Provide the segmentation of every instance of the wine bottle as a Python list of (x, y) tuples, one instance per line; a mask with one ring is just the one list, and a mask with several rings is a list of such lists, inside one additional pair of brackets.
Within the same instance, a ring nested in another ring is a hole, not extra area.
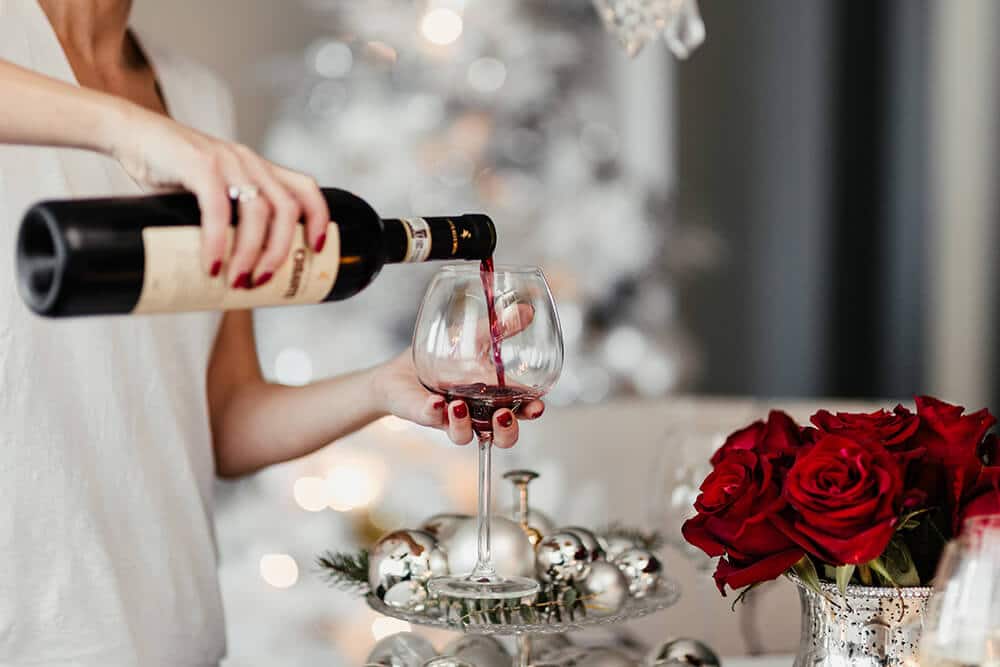
[[(226, 282), (224, 270), (215, 279), (206, 274), (201, 264), (200, 213), (195, 197), (187, 193), (93, 199), (42, 201), (28, 210), (20, 224), (16, 259), (19, 289), (24, 300), (35, 313), (51, 317), (238, 309), (340, 300), (353, 296), (370, 284), (384, 264), (451, 259), (480, 260), (491, 255), (496, 243), (495, 227), (487, 215), (469, 214), (452, 217), (383, 219), (362, 199), (341, 189), (323, 188), (331, 217), (323, 250), (315, 253), (307, 244), (303, 227), (300, 223), (289, 256), (267, 284), (250, 289), (234, 289)], [(236, 230), (230, 228), (230, 244)]]

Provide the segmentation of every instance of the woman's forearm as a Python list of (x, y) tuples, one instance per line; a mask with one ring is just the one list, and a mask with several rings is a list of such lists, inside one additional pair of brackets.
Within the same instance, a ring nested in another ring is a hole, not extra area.
[(0, 59), (0, 143), (70, 147), (87, 149), (110, 154), (114, 151), (114, 129), (120, 132), (129, 108), (136, 106), (113, 96), (85, 88), (75, 86), (31, 71)]
[(266, 466), (304, 456), (366, 425), (384, 414), (375, 398), (374, 371), (361, 371), (299, 387), (292, 387), (261, 382), (246, 383), (233, 390), (225, 403), (213, 412), (213, 427), (217, 473), (226, 478), (250, 473)]

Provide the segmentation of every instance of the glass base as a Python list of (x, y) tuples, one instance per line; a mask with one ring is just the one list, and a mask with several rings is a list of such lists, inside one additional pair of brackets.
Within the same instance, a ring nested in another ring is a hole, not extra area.
[(539, 583), (533, 579), (521, 577), (490, 577), (474, 578), (470, 575), (438, 577), (428, 581), (428, 591), (433, 595), (452, 598), (469, 599), (507, 599), (528, 597), (537, 593), (540, 589)]

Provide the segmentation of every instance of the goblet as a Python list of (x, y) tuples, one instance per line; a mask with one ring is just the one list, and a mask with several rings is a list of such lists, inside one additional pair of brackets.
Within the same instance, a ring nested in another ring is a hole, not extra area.
[(504, 407), (516, 412), (522, 404), (543, 396), (559, 378), (563, 360), (562, 334), (554, 302), (542, 271), (535, 267), (493, 267), (484, 262), (483, 267), (457, 265), (444, 267), (435, 275), (427, 289), (418, 315), (413, 340), (414, 361), (419, 380), (429, 391), (446, 396), (449, 401), (460, 399), (467, 404), (479, 448), (478, 561), (470, 574), (431, 579), (428, 589), (433, 593), (452, 598), (496, 599), (526, 597), (540, 589), (536, 581), (527, 578), (498, 576), (492, 562), (490, 545), (492, 425), (493, 414)]

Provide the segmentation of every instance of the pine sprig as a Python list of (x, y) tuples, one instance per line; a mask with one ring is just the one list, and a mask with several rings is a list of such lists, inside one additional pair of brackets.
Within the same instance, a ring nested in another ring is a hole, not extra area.
[(608, 537), (623, 538), (631, 541), (650, 551), (656, 551), (664, 546), (664, 540), (662, 535), (656, 531), (644, 531), (615, 522), (609, 525), (601, 534)]
[(361, 594), (368, 593), (368, 579), (369, 555), (368, 550), (362, 550), (356, 553), (336, 553), (328, 551), (317, 558), (317, 564), (328, 583), (332, 586), (344, 591)]

